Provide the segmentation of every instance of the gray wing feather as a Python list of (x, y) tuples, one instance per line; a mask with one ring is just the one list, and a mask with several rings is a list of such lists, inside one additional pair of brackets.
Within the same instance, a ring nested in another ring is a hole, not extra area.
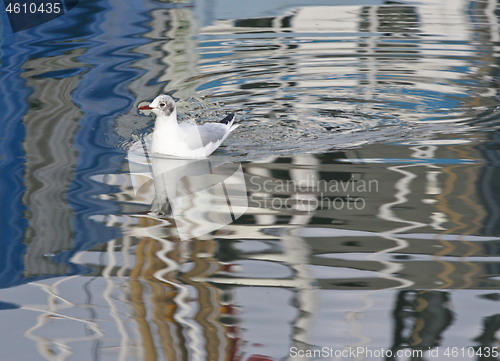
[(181, 124), (181, 126), (185, 132), (185, 141), (188, 146), (191, 150), (200, 149), (198, 148), (204, 147), (211, 143), (218, 143), (222, 142), (230, 131), (230, 126), (225, 124), (217, 123), (208, 123), (203, 125), (199, 126), (187, 124)]
[(205, 146), (210, 143), (217, 143), (221, 141), (225, 138), (229, 132), (229, 128), (226, 124), (216, 123), (208, 123), (201, 126), (200, 133), (203, 146)]

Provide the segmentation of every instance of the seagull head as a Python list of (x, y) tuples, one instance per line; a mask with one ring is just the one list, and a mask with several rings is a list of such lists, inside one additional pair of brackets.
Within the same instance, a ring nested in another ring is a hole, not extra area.
[(160, 95), (154, 99), (148, 106), (143, 106), (138, 109), (143, 110), (151, 110), (159, 117), (169, 117), (176, 109), (175, 101), (171, 96), (167, 95)]

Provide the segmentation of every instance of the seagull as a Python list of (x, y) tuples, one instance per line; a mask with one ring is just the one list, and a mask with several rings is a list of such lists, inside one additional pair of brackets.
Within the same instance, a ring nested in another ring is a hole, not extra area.
[(206, 158), (215, 151), (232, 131), (240, 125), (234, 124), (235, 118), (235, 114), (230, 114), (219, 122), (215, 122), (199, 125), (185, 124), (187, 123), (178, 124), (176, 106), (174, 99), (168, 95), (159, 95), (149, 105), (140, 107), (139, 110), (150, 110), (156, 114), (156, 118), (155, 125), (152, 137), (152, 152), (170, 156), (185, 158)]

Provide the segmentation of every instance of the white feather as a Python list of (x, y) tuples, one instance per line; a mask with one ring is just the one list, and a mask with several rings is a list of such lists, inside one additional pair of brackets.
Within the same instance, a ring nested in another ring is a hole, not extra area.
[(232, 131), (239, 126), (234, 124), (235, 119), (234, 114), (231, 120), (226, 124), (217, 122), (203, 124), (205, 125), (178, 124), (175, 103), (170, 96), (160, 95), (148, 106), (157, 116), (152, 137), (152, 152), (172, 156), (186, 158), (205, 158), (214, 152), (222, 143)]

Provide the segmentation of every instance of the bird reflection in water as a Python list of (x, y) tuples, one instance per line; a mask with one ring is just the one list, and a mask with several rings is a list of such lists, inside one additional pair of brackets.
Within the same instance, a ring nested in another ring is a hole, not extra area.
[(151, 204), (150, 214), (159, 217), (171, 216), (175, 221), (179, 237), (183, 240), (192, 239), (219, 229), (231, 223), (243, 215), (247, 208), (248, 202), (244, 177), (241, 164), (232, 162), (231, 157), (213, 156), (201, 159), (186, 159), (163, 156), (159, 155), (149, 158), (145, 150), (141, 152), (129, 153), (129, 165), (136, 197)]

